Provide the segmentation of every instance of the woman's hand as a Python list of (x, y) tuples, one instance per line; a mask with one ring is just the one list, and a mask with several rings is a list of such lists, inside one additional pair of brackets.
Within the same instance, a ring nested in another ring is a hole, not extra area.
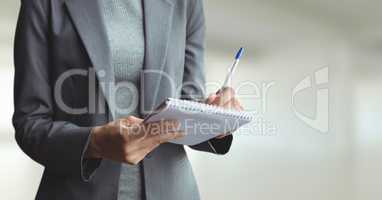
[(145, 158), (145, 156), (161, 144), (169, 141), (170, 140), (177, 139), (183, 137), (183, 133), (179, 132), (179, 123), (176, 121), (165, 121), (150, 123), (143, 123), (142, 119), (130, 116), (124, 119), (117, 120), (106, 125), (93, 128), (90, 142), (86, 156), (93, 158), (103, 158), (135, 165)]
[[(216, 94), (211, 94), (208, 98), (206, 103), (212, 105), (214, 105), (228, 109), (232, 109), (240, 111), (243, 111), (244, 109), (241, 105), (239, 101), (235, 97), (235, 93), (234, 89), (230, 88), (231, 87), (227, 87), (222, 90), (221, 90)], [(221, 139), (225, 137), (226, 135), (226, 133), (224, 133), (215, 138), (220, 139)]]

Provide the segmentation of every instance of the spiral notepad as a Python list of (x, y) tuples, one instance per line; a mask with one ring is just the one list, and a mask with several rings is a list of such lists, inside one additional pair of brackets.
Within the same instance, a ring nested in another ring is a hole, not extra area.
[(181, 123), (180, 129), (186, 133), (184, 137), (170, 142), (177, 144), (192, 145), (202, 143), (223, 133), (229, 133), (234, 131), (251, 121), (253, 117), (252, 117), (251, 113), (226, 109), (219, 107), (191, 101), (175, 99), (169, 98), (152, 114), (145, 119), (146, 122), (153, 122), (163, 120), (177, 120)]

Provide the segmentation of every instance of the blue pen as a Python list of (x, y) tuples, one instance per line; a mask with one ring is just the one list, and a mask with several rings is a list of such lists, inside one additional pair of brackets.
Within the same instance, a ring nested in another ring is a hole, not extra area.
[(244, 47), (240, 48), (235, 57), (235, 60), (230, 68), (229, 67), (228, 73), (225, 80), (223, 85), (221, 89), (217, 92), (223, 91), (221, 90), (228, 86), (228, 84), (230, 81), (240, 61), (240, 59), (244, 52), (244, 48), (242, 48)]

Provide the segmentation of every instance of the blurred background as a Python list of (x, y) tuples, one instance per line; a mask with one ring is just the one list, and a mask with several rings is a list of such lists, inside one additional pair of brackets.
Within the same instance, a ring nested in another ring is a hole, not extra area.
[[(226, 0), (205, 0), (205, 10), (208, 24), (207, 39), (206, 71), (209, 82), (208, 88), (210, 92), (216, 90), (216, 85), (222, 83), (227, 67), (231, 64), (233, 55), (239, 46), (245, 46), (247, 50), (232, 85), (240, 89), (240, 98), (247, 109), (256, 113), (256, 122), (249, 126), (251, 131), (242, 131), (237, 134), (230, 154), (223, 156), (209, 155), (188, 150), (200, 188), (203, 199), (214, 200), (248, 199), (271, 200), (371, 200), (380, 199), (382, 182), (382, 94), (382, 51), (381, 0), (345, 0), (341, 1), (325, 0), (269, 0), (265, 1), (255, 0), (230, 1)], [(2, 199), (33, 199), (39, 183), (43, 168), (24, 155), (15, 143), (11, 124), (12, 106), (13, 68), (12, 51), (14, 32), (19, 4), (17, 0), (2, 0), (0, 10), (0, 86), (2, 94), (0, 110), (0, 192)]]

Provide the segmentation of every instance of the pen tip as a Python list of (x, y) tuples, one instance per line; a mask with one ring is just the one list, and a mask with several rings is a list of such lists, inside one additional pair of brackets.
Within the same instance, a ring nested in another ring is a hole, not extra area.
[(240, 59), (240, 58), (242, 55), (244, 51), (244, 49), (242, 46), (237, 53), (235, 59)]

